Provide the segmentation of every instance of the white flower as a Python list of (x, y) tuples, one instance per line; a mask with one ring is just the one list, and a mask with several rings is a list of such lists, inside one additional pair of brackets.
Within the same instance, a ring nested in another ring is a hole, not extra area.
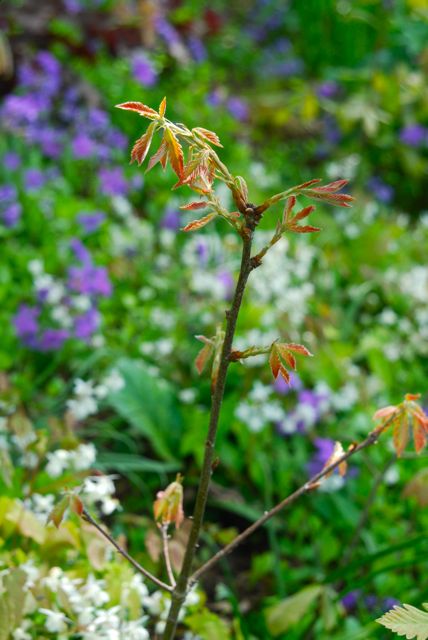
[(82, 420), (98, 411), (98, 406), (95, 397), (95, 389), (92, 381), (87, 382), (81, 379), (76, 379), (74, 383), (74, 392), (76, 397), (67, 401), (67, 406), (68, 408), (77, 420)]
[(32, 588), (35, 584), (36, 580), (40, 577), (40, 571), (35, 565), (33, 560), (28, 560), (27, 562), (20, 565), (20, 568), (26, 573), (27, 577), (26, 582), (23, 589), (28, 589)]
[(42, 261), (37, 259), (34, 259), (29, 261), (27, 266), (29, 271), (33, 276), (37, 276), (42, 274), (44, 271), (44, 266)]
[(64, 613), (60, 612), (53, 611), (48, 609), (40, 608), (39, 612), (44, 614), (46, 617), (45, 626), (46, 630), (53, 633), (67, 631), (67, 618)]
[(123, 377), (117, 369), (113, 369), (104, 379), (102, 383), (106, 388), (107, 386), (108, 391), (113, 392), (119, 391), (125, 386), (125, 382)]
[(71, 452), (63, 449), (59, 449), (55, 451), (47, 453), (48, 462), (44, 470), (52, 477), (59, 477), (69, 466), (71, 456)]
[(89, 296), (81, 294), (82, 295), (77, 295), (72, 299), (72, 303), (75, 309), (76, 309), (83, 312), (88, 310), (90, 309), (92, 304)]
[(95, 446), (91, 442), (86, 444), (81, 444), (74, 450), (73, 454), (73, 465), (76, 470), (83, 470), (87, 469), (91, 467), (95, 461), (96, 457), (96, 450)]
[(104, 581), (99, 581), (91, 574), (89, 576), (81, 590), (81, 592), (85, 600), (90, 600), (92, 604), (96, 607), (100, 607), (110, 601), (110, 596), (103, 588), (105, 584)]
[(52, 318), (56, 321), (63, 327), (68, 328), (72, 326), (73, 322), (68, 308), (64, 305), (58, 305), (51, 311)]
[(186, 388), (188, 389), (183, 389), (179, 391), (178, 396), (181, 402), (185, 404), (190, 404), (194, 402), (196, 398), (197, 393), (195, 389), (191, 388)]

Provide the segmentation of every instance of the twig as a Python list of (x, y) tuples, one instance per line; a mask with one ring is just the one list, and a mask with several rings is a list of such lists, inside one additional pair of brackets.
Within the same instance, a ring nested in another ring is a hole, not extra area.
[(169, 592), (172, 592), (172, 587), (163, 582), (144, 568), (131, 556), (111, 537), (107, 531), (102, 528), (86, 510), (84, 510), (81, 515), (84, 520), (88, 522), (98, 530), (116, 549), (126, 560), (128, 560), (136, 570), (159, 587)]
[(163, 525), (159, 527), (161, 532), (163, 548), (163, 552), (168, 578), (172, 587), (176, 587), (176, 581), (172, 569), (168, 541), (168, 525)]
[(217, 379), (213, 390), (210, 419), (205, 447), (205, 452), (195, 504), (193, 516), (193, 522), (185, 552), (181, 571), (172, 594), (172, 600), (162, 640), (172, 640), (175, 636), (179, 613), (187, 595), (192, 566), (198, 544), (201, 529), (205, 511), (213, 465), (215, 444), (221, 407), (223, 399), (233, 340), (238, 316), (245, 288), (250, 272), (254, 268), (251, 262), (252, 230), (248, 229), (248, 233), (242, 235), (243, 243), (240, 270), (231, 307), (226, 316), (227, 320)]
[(319, 481), (327, 476), (341, 464), (360, 451), (376, 443), (380, 434), (393, 422), (392, 418), (397, 418), (395, 413), (391, 418), (382, 425), (374, 430), (359, 444), (350, 449), (334, 462), (312, 477), (305, 483), (270, 510), (265, 512), (264, 515), (242, 532), (230, 543), (216, 554), (196, 571), (192, 575), (189, 580), (189, 586), (195, 583), (206, 571), (210, 569), (223, 558), (230, 553), (255, 531), (262, 526), (274, 516), (301, 496), (317, 488)]

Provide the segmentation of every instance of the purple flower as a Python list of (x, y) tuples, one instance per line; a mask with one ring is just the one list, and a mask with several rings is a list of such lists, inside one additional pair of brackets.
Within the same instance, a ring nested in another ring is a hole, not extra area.
[(357, 608), (360, 596), (360, 590), (353, 590), (344, 596), (341, 601), (345, 609), (349, 613)]
[(162, 219), (160, 224), (162, 228), (167, 229), (172, 231), (176, 231), (180, 228), (181, 222), (181, 218), (180, 213), (177, 209), (173, 208), (168, 208), (165, 213)]
[(326, 438), (315, 438), (314, 443), (317, 450), (312, 458), (309, 462), (307, 466), (310, 477), (320, 472), (332, 454), (334, 449), (335, 443), (333, 440)]
[(406, 126), (401, 130), (400, 134), (400, 138), (401, 142), (409, 146), (416, 147), (420, 146), (428, 141), (428, 129), (422, 125), (416, 124), (411, 124)]
[(240, 121), (247, 121), (249, 114), (249, 109), (247, 103), (239, 97), (230, 97), (227, 102), (227, 107), (229, 111), (233, 117)]
[(0, 185), (0, 203), (3, 202), (10, 202), (16, 199), (17, 195), (17, 193), (16, 188), (12, 185), (7, 184), (9, 185)]
[(206, 100), (207, 104), (214, 107), (217, 107), (221, 105), (223, 101), (223, 93), (220, 89), (216, 88), (207, 95)]
[(89, 136), (84, 133), (79, 133), (74, 139), (72, 143), (72, 150), (73, 154), (76, 159), (82, 159), (90, 157), (94, 155), (96, 147), (95, 143)]
[(36, 307), (32, 307), (22, 303), (13, 319), (13, 322), (17, 336), (20, 338), (34, 337), (38, 331), (38, 318), (40, 314), (40, 310)]
[(234, 280), (233, 276), (230, 272), (225, 270), (222, 270), (217, 273), (217, 279), (221, 285), (224, 292), (223, 296), (225, 300), (229, 300), (233, 294), (234, 286)]
[(25, 188), (29, 191), (35, 191), (41, 188), (45, 183), (45, 177), (42, 171), (35, 169), (28, 169), (24, 175), (24, 184)]
[(60, 140), (60, 136), (59, 132), (54, 129), (43, 128), (36, 131), (36, 135), (32, 138), (39, 144), (44, 154), (50, 158), (56, 159), (60, 156), (62, 149), (62, 145)]
[(339, 90), (339, 86), (337, 82), (333, 81), (326, 81), (320, 84), (319, 84), (316, 90), (317, 94), (320, 98), (325, 98), (329, 99), (333, 98), (337, 95)]
[(69, 268), (69, 275), (68, 286), (73, 290), (86, 295), (98, 295), (107, 297), (111, 295), (112, 289), (111, 283), (106, 268), (102, 267), (97, 267), (90, 264), (86, 264), (80, 267), (73, 266)]
[(6, 169), (13, 171), (20, 167), (21, 162), (20, 158), (17, 153), (12, 152), (9, 152), (4, 155), (3, 159), (3, 163)]
[(100, 315), (98, 311), (94, 308), (90, 308), (89, 310), (75, 318), (75, 322), (74, 327), (75, 337), (83, 340), (87, 340), (95, 333), (99, 326), (100, 322)]
[(400, 601), (395, 598), (391, 597), (386, 597), (388, 598), (384, 598), (381, 607), (383, 612), (385, 612), (391, 609), (395, 606), (399, 606), (401, 604)]
[(291, 372), (290, 375), (290, 380), (289, 385), (281, 375), (277, 377), (273, 384), (273, 386), (276, 392), (281, 395), (287, 395), (291, 391), (298, 391), (303, 388), (302, 382), (299, 377), (297, 373)]
[(180, 41), (178, 34), (174, 27), (162, 16), (158, 15), (155, 20), (155, 27), (157, 32), (165, 41), (169, 46), (178, 44)]
[(394, 188), (386, 183), (379, 177), (373, 176), (367, 183), (368, 188), (371, 190), (378, 200), (387, 204), (391, 202), (394, 196)]
[(99, 172), (100, 188), (102, 194), (108, 196), (125, 195), (128, 193), (129, 187), (127, 180), (125, 179), (123, 171), (121, 167), (113, 167), (111, 168), (101, 168)]
[(1, 213), (5, 226), (9, 228), (15, 227), (18, 223), (20, 219), (22, 211), (22, 207), (20, 203), (12, 203), (7, 206), (4, 210), (2, 214)]
[(200, 238), (197, 243), (196, 250), (201, 266), (205, 266), (207, 264), (208, 260), (209, 249), (207, 243), (204, 239)]
[(95, 232), (106, 219), (106, 215), (102, 212), (98, 211), (98, 212), (87, 213), (83, 212), (77, 215), (77, 219), (79, 223), (82, 227), (85, 233), (89, 234)]
[(204, 45), (201, 39), (195, 36), (190, 36), (188, 40), (188, 46), (194, 60), (198, 63), (200, 63), (207, 59), (207, 53)]
[(142, 53), (137, 53), (133, 58), (131, 63), (132, 73), (133, 77), (144, 87), (150, 87), (155, 85), (157, 81), (158, 75), (151, 61)]
[(97, 108), (93, 108), (88, 111), (87, 117), (88, 119), (88, 125), (91, 130), (97, 130), (98, 132), (102, 132), (108, 127), (109, 123), (109, 119), (108, 114), (104, 111)]
[(52, 351), (60, 349), (63, 345), (66, 340), (70, 337), (68, 331), (64, 329), (54, 329), (50, 328), (45, 330), (41, 335), (38, 342), (38, 347), (40, 351)]
[(77, 238), (73, 238), (70, 242), (70, 246), (77, 260), (86, 265), (92, 265), (92, 258), (90, 253), (84, 245), (81, 240)]

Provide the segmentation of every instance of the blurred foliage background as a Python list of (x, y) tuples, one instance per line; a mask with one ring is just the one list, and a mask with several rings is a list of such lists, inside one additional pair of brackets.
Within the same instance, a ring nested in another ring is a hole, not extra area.
[[(215, 130), (224, 145), (220, 156), (233, 173), (246, 176), (253, 203), (306, 179), (348, 179), (357, 204), (346, 211), (320, 205), (310, 220), (323, 228), (319, 235), (288, 237), (271, 251), (251, 281), (238, 326), (237, 349), (278, 339), (305, 343), (316, 356), (300, 367), (289, 388), (272, 381), (265, 360), (256, 358), (230, 369), (218, 444), (218, 458), (200, 552), (202, 561), (323, 465), (337, 439), (346, 446), (369, 432), (374, 409), (400, 401), (405, 392), (420, 393), (427, 404), (428, 344), (428, 198), (428, 4), (426, 0), (243, 0), (239, 2), (181, 0), (47, 0), (42, 2), (0, 2), (0, 324), (0, 577), (0, 609), (6, 621), (0, 639), (143, 639), (161, 634), (168, 599), (139, 581), (87, 526), (72, 517), (57, 531), (43, 523), (63, 488), (83, 483), (82, 498), (129, 547), (138, 560), (162, 577), (164, 571), (151, 509), (155, 496), (180, 470), (185, 476), (185, 512), (192, 510), (210, 405), (209, 377), (198, 377), (192, 363), (199, 349), (195, 334), (213, 335), (230, 298), (239, 260), (237, 240), (221, 222), (194, 235), (179, 232), (191, 216), (178, 210), (191, 193), (170, 190), (175, 176), (156, 167), (150, 174), (128, 162), (131, 145), (142, 132), (142, 119), (114, 109), (114, 104), (136, 99), (155, 108), (166, 94), (170, 119)], [(425, 454), (416, 458), (410, 450), (397, 463), (387, 438), (352, 463), (347, 479), (333, 476), (319, 490), (282, 514), (202, 581), (187, 604), (179, 637), (208, 639), (333, 638), (338, 640), (391, 637), (372, 621), (396, 602), (422, 603), (428, 596), (426, 584), (428, 477)], [(278, 207), (262, 220), (258, 243), (268, 239), (282, 210)], [(180, 563), (187, 526), (173, 537), (174, 561)], [(225, 206), (233, 205), (220, 190)]]

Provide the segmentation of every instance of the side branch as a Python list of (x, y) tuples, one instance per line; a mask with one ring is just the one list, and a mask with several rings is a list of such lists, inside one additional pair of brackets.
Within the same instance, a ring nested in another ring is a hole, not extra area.
[(364, 441), (350, 449), (339, 458), (312, 477), (304, 484), (271, 509), (241, 533), (229, 544), (223, 548), (197, 570), (193, 574), (190, 578), (189, 585), (194, 584), (200, 577), (203, 574), (230, 553), (253, 533), (274, 516), (296, 500), (301, 496), (317, 488), (321, 480), (333, 472), (337, 467), (360, 451), (376, 443), (380, 435), (393, 421), (389, 420), (382, 425), (371, 432)]
[(143, 567), (131, 556), (111, 537), (109, 533), (98, 524), (86, 510), (84, 510), (81, 516), (84, 520), (96, 528), (99, 533), (108, 540), (123, 557), (140, 573), (159, 587), (165, 591), (172, 592), (172, 587), (163, 582)]

